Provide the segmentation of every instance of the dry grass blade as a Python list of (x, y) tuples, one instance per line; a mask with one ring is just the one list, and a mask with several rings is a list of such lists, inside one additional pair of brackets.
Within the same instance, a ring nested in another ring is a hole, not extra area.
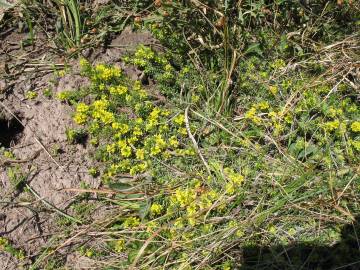
[(211, 170), (207, 162), (203, 156), (194, 137), (191, 132), (188, 115), (188, 113), (190, 106), (188, 106), (185, 110), (185, 123), (188, 135), (192, 142), (196, 151), (203, 163), (206, 168), (209, 175), (211, 175)]

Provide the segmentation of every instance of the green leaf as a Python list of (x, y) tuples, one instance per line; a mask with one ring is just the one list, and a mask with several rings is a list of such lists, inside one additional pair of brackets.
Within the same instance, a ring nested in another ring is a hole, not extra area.
[(246, 49), (244, 54), (246, 55), (249, 54), (256, 54), (262, 57), (263, 53), (260, 47), (260, 43), (255, 43), (250, 45), (249, 45), (247, 49)]
[(144, 219), (148, 213), (150, 209), (151, 204), (150, 201), (151, 200), (146, 200), (145, 202), (141, 203), (139, 210), (139, 215), (141, 219)]
[(318, 148), (316, 146), (312, 145), (311, 145), (307, 147), (298, 154), (298, 159), (301, 159), (309, 156), (316, 153), (317, 151), (318, 153)]
[(124, 183), (109, 183), (108, 185), (110, 189), (122, 191), (122, 190), (126, 190), (131, 188), (132, 186), (128, 184)]
[(144, 195), (139, 193), (135, 193), (133, 194), (117, 194), (116, 197), (118, 199), (130, 199), (143, 198), (144, 196)]

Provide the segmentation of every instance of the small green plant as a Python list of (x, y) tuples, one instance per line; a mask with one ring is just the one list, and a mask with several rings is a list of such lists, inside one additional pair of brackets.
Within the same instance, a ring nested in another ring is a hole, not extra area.
[(24, 174), (19, 165), (15, 165), (17, 166), (12, 166), (7, 168), (7, 175), (11, 184), (15, 190), (21, 190), (25, 187), (27, 176)]
[[(62, 148), (60, 144), (54, 144), (54, 146), (52, 148), (52, 152), (54, 156), (56, 156), (62, 153), (63, 152)], [(70, 139), (68, 136), (68, 140), (70, 141)]]
[(5, 237), (0, 237), (0, 250), (1, 250), (10, 254), (20, 260), (26, 259), (25, 258), (25, 253), (23, 250), (15, 248), (8, 239), (4, 238)]
[(98, 177), (100, 174), (99, 170), (97, 168), (93, 167), (92, 166), (89, 170), (89, 174), (94, 177)]
[(16, 158), (15, 155), (10, 151), (6, 150), (3, 152), (3, 156), (6, 158), (11, 159), (15, 159)]
[(74, 144), (79, 143), (84, 143), (84, 142), (87, 138), (87, 132), (83, 129), (67, 129), (66, 132), (67, 139), (69, 142)]
[(32, 100), (36, 98), (37, 98), (38, 94), (37, 92), (33, 91), (29, 90), (31, 91), (27, 91), (25, 97), (30, 100)]
[(45, 88), (43, 91), (43, 95), (48, 98), (50, 99), (53, 95), (53, 93), (51, 89), (49, 88)]

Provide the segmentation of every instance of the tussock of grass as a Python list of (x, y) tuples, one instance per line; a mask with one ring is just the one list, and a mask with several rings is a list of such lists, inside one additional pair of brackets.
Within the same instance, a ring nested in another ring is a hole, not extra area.
[[(206, 267), (217, 265), (237, 265), (238, 261), (224, 259), (225, 254), (231, 255), (239, 246), (254, 245), (286, 244), (295, 240), (300, 241), (326, 243), (337, 240), (339, 235), (331, 224), (350, 222), (358, 210), (357, 196), (358, 184), (358, 121), (360, 112), (352, 88), (342, 83), (333, 94), (330, 82), (320, 79), (312, 86), (307, 85), (311, 75), (301, 70), (281, 74), (286, 65), (282, 59), (264, 64), (252, 57), (241, 66), (243, 92), (238, 96), (237, 105), (241, 113), (234, 119), (204, 114), (196, 101), (187, 105), (191, 110), (187, 114), (168, 105), (156, 105), (156, 100), (137, 82), (133, 82), (126, 78), (118, 68), (101, 65), (93, 67), (82, 59), (83, 75), (92, 79), (92, 86), (75, 97), (70, 93), (66, 99), (60, 93), (61, 99), (75, 102), (76, 111), (74, 121), (84, 126), (96, 148), (95, 158), (104, 164), (100, 174), (104, 184), (120, 193), (110, 202), (121, 206), (119, 215), (102, 230), (113, 239), (106, 243), (112, 252), (126, 255), (127, 260), (115, 263), (116, 267), (138, 267), (142, 269)], [(144, 47), (140, 47), (132, 61), (147, 72), (157, 66), (170, 65), (164, 57)], [(176, 85), (176, 72), (183, 72), (173, 70), (172, 81), (167, 73), (170, 68), (160, 69), (155, 74), (160, 85)], [(196, 137), (196, 145), (203, 154), (204, 163), (194, 149), (185, 126), (186, 120), (190, 123), (189, 128)], [(87, 95), (91, 101), (88, 105), (80, 101)], [(163, 76), (169, 79), (162, 81)], [(322, 228), (319, 234), (318, 225)]]

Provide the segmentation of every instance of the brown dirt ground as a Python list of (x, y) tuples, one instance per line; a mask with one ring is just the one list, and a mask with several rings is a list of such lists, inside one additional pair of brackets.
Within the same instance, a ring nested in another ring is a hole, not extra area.
[[(13, 32), (2, 38), (0, 45), (0, 100), (4, 104), (0, 108), (0, 115), (8, 120), (16, 121), (12, 115), (16, 115), (21, 121), (24, 127), (15, 134), (11, 134), (12, 138), (7, 138), (10, 143), (10, 149), (15, 155), (17, 160), (29, 160), (21, 163), (5, 163), (0, 161), (0, 236), (9, 239), (15, 247), (25, 251), (28, 259), (21, 262), (26, 264), (37, 255), (53, 235), (61, 233), (61, 229), (55, 221), (59, 214), (44, 204), (42, 199), (70, 214), (68, 207), (74, 200), (77, 194), (63, 191), (64, 188), (78, 188), (81, 182), (86, 184), (91, 188), (98, 188), (101, 184), (99, 179), (91, 177), (88, 173), (88, 169), (93, 163), (89, 155), (91, 147), (85, 144), (70, 144), (66, 137), (66, 130), (75, 126), (70, 116), (74, 109), (54, 98), (48, 98), (43, 95), (43, 89), (51, 87), (54, 96), (62, 90), (75, 89), (90, 83), (78, 74), (77, 60), (69, 63), (73, 71), (60, 78), (55, 78), (50, 67), (53, 63), (63, 63), (64, 59), (49, 50), (43, 37), (39, 36), (35, 45), (30, 48), (21, 48), (18, 44), (24, 38), (23, 34)], [(116, 37), (105, 51), (101, 48), (85, 53), (90, 54), (89, 59), (94, 62), (103, 62), (121, 66), (131, 78), (136, 79), (140, 76), (141, 72), (132, 67), (125, 67), (120, 60), (121, 56), (135, 49), (138, 44), (156, 44), (155, 40), (147, 33), (133, 33), (130, 29), (126, 29)], [(41, 200), (37, 199), (31, 193), (17, 190), (11, 182), (8, 175), (9, 168), (17, 165), (27, 174), (26, 183), (39, 194)], [(67, 255), (67, 265), (69, 269), (88, 269), (92, 267), (91, 260), (76, 253)], [(0, 250), (0, 269), (20, 269), (21, 265), (14, 257)], [(25, 94), (29, 89), (38, 92), (38, 97), (33, 100), (26, 99)], [(0, 130), (3, 136), (8, 135), (5, 130)], [(94, 213), (93, 219), (99, 214)]]

